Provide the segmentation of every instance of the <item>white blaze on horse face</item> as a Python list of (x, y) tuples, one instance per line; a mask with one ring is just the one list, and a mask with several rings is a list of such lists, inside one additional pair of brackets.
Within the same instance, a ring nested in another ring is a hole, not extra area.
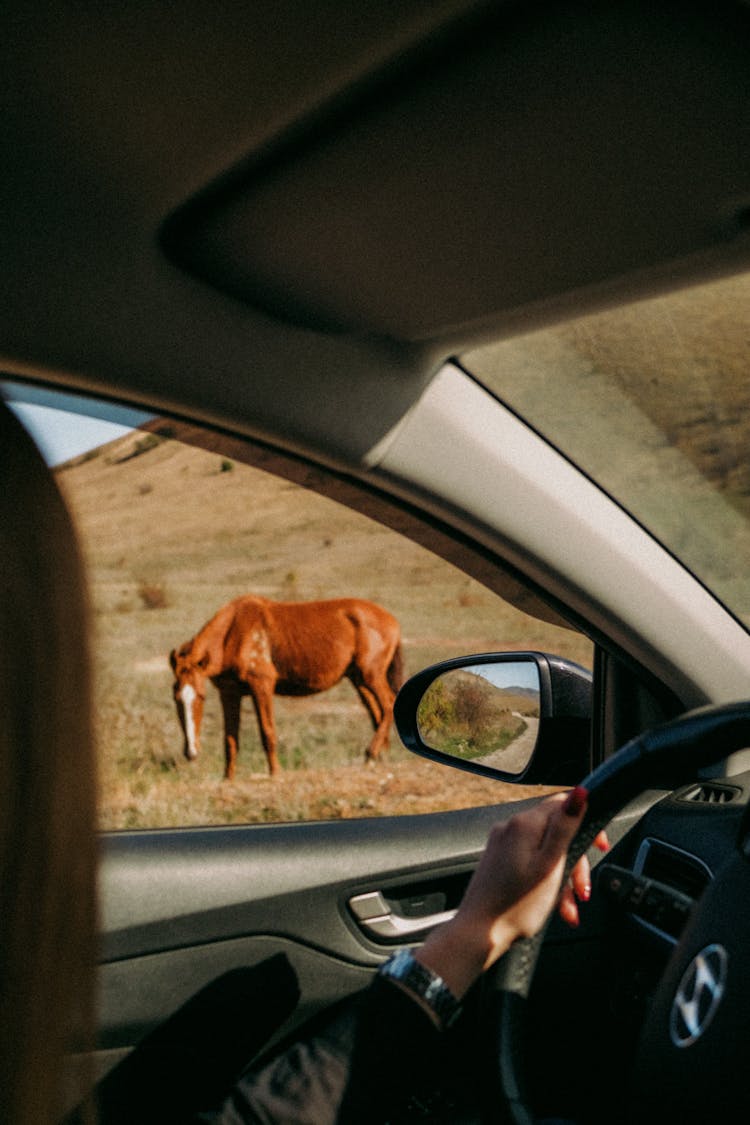
[(184, 684), (180, 690), (179, 697), (183, 707), (186, 744), (186, 757), (190, 760), (196, 759), (198, 753), (197, 749), (196, 728), (194, 717), (193, 707), (197, 694), (191, 684)]

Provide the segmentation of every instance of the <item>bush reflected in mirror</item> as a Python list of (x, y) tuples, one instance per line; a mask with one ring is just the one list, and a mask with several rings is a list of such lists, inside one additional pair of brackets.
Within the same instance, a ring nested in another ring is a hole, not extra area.
[(529, 763), (537, 741), (540, 709), (540, 685), (537, 665), (528, 659), (508, 662), (480, 664), (451, 670), (439, 676), (428, 688), (419, 704), (417, 716), (419, 734), (428, 747), (453, 757), (472, 761), (512, 774), (521, 774)]

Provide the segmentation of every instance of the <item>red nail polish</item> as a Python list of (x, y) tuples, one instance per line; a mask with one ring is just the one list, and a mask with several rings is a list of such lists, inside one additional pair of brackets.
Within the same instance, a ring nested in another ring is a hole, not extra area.
[(584, 902), (588, 902), (591, 897), (592, 889), (590, 884), (586, 884), (582, 889), (582, 894), (581, 896)]
[(565, 814), (573, 817), (579, 816), (588, 798), (588, 790), (582, 786), (577, 786), (570, 791), (563, 806), (563, 810)]

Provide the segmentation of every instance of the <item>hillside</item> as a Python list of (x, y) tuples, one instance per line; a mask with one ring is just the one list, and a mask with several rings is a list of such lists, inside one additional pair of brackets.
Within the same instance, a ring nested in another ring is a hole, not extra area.
[(221, 605), (243, 592), (284, 600), (353, 596), (374, 600), (392, 611), (402, 624), (406, 674), (449, 655), (497, 649), (542, 648), (588, 663), (591, 646), (577, 634), (527, 617), (449, 564), (387, 528), (316, 493), (222, 455), (137, 432), (62, 467), (57, 476), (76, 515), (90, 578), (95, 629), (97, 715), (102, 761), (102, 821), (108, 827), (361, 815), (489, 803), (502, 799), (503, 788), (408, 756), (393, 734), (387, 761), (369, 769), (362, 762), (370, 724), (348, 681), (321, 695), (276, 701), (283, 776), (268, 781), (250, 702), (245, 702), (237, 782), (222, 784), (221, 724), (216, 694), (209, 684), (200, 759), (190, 764), (182, 756), (182, 741), (171, 693), (170, 650), (193, 635)]

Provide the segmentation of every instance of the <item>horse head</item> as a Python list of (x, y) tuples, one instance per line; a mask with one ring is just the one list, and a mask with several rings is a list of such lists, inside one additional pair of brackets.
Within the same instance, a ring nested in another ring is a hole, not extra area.
[(206, 669), (208, 662), (208, 655), (197, 657), (193, 650), (193, 642), (189, 641), (178, 649), (174, 649), (170, 654), (170, 664), (174, 675), (173, 694), (180, 723), (184, 736), (184, 755), (189, 760), (193, 760), (197, 757), (200, 747), (200, 732), (205, 696)]

